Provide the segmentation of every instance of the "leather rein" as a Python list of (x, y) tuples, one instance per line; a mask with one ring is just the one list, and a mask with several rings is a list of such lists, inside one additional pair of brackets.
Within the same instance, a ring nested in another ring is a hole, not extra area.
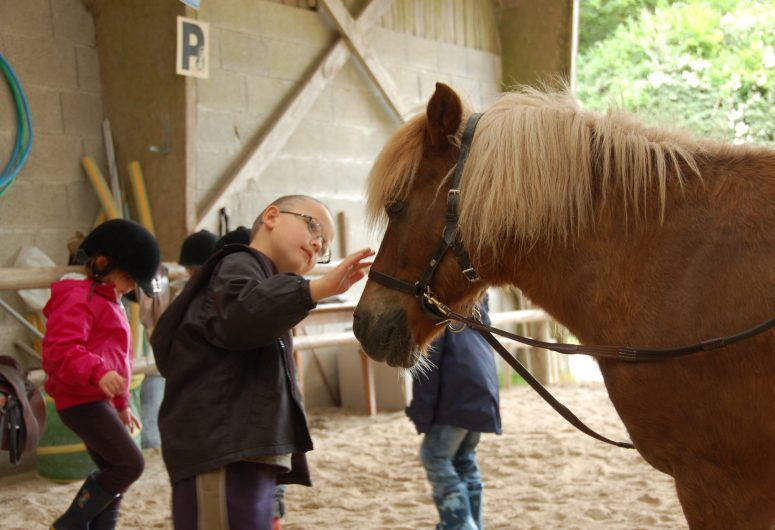
[(446, 222), (440, 243), (419, 280), (413, 283), (370, 269), (369, 278), (386, 287), (414, 296), (423, 312), (443, 325), (455, 321), (475, 329), (491, 346), (539, 395), (573, 426), (591, 437), (609, 444), (624, 448), (635, 448), (631, 442), (617, 442), (597, 433), (586, 425), (552, 395), (492, 334), (496, 334), (526, 345), (549, 350), (564, 354), (583, 354), (601, 358), (609, 358), (629, 362), (655, 361), (676, 358), (724, 347), (750, 338), (775, 327), (775, 316), (751, 328), (736, 334), (704, 341), (692, 345), (673, 348), (640, 348), (621, 346), (572, 344), (547, 342), (511, 333), (486, 325), (480, 321), (477, 315), (467, 317), (454, 311), (444, 304), (430, 288), (430, 283), (436, 270), (444, 255), (450, 250), (454, 252), (462, 273), (470, 283), (480, 281), (480, 277), (472, 265), (467, 252), (457, 237), (460, 196), (460, 185), (464, 165), (468, 157), (476, 126), (481, 116), (478, 112), (469, 117), (461, 139), (460, 151), (447, 199)]

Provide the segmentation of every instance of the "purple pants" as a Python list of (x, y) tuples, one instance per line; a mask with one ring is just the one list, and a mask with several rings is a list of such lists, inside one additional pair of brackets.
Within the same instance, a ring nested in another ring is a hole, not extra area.
[(98, 401), (61, 409), (58, 413), (63, 423), (83, 440), (89, 454), (100, 470), (95, 479), (98, 485), (108, 493), (123, 494), (142, 474), (144, 467), (144, 459), (142, 453), (121, 421), (114, 407), (107, 401)]
[(264, 464), (247, 462), (236, 462), (219, 469), (179, 481), (172, 486), (172, 504), (173, 522), (175, 530), (272, 530), (273, 492), (276, 481), (276, 467)]

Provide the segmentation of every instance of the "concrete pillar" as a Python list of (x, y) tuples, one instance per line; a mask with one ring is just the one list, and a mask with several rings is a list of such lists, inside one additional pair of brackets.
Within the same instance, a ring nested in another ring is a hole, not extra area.
[(194, 166), (195, 152), (193, 144), (196, 132), (194, 121), (196, 113), (188, 107), (195, 105), (194, 82), (175, 73), (176, 17), (186, 15), (186, 6), (177, 0), (121, 0), (86, 0), (86, 4), (94, 14), (104, 115), (110, 121), (121, 182), (131, 204), (132, 199), (126, 168), (130, 161), (137, 160), (142, 166), (158, 239), (164, 260), (176, 260), (182, 240), (195, 224), (194, 178), (196, 174)]
[(559, 76), (570, 81), (573, 64), (574, 42), (574, 0), (503, 0), (499, 12), (499, 28), (502, 51), (502, 86), (505, 90), (517, 84), (534, 84), (538, 81), (552, 80), (552, 76)]

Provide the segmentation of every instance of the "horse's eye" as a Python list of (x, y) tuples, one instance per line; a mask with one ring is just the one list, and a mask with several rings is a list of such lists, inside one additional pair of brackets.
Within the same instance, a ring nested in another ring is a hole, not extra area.
[(389, 217), (394, 215), (400, 213), (404, 207), (405, 202), (401, 201), (392, 201), (387, 203), (385, 207), (387, 213)]

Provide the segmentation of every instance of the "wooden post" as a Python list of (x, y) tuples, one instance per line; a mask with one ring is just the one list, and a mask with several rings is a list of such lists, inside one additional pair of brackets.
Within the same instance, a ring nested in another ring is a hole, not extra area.
[(345, 212), (341, 211), (338, 212), (336, 217), (337, 225), (337, 233), (339, 242), (338, 247), (341, 259), (348, 255), (347, 234), (347, 221)]
[(368, 416), (372, 417), (376, 415), (376, 396), (374, 383), (373, 368), (369, 359), (362, 350), (359, 349), (359, 353), (361, 362), (363, 381), (364, 393), (366, 408)]

